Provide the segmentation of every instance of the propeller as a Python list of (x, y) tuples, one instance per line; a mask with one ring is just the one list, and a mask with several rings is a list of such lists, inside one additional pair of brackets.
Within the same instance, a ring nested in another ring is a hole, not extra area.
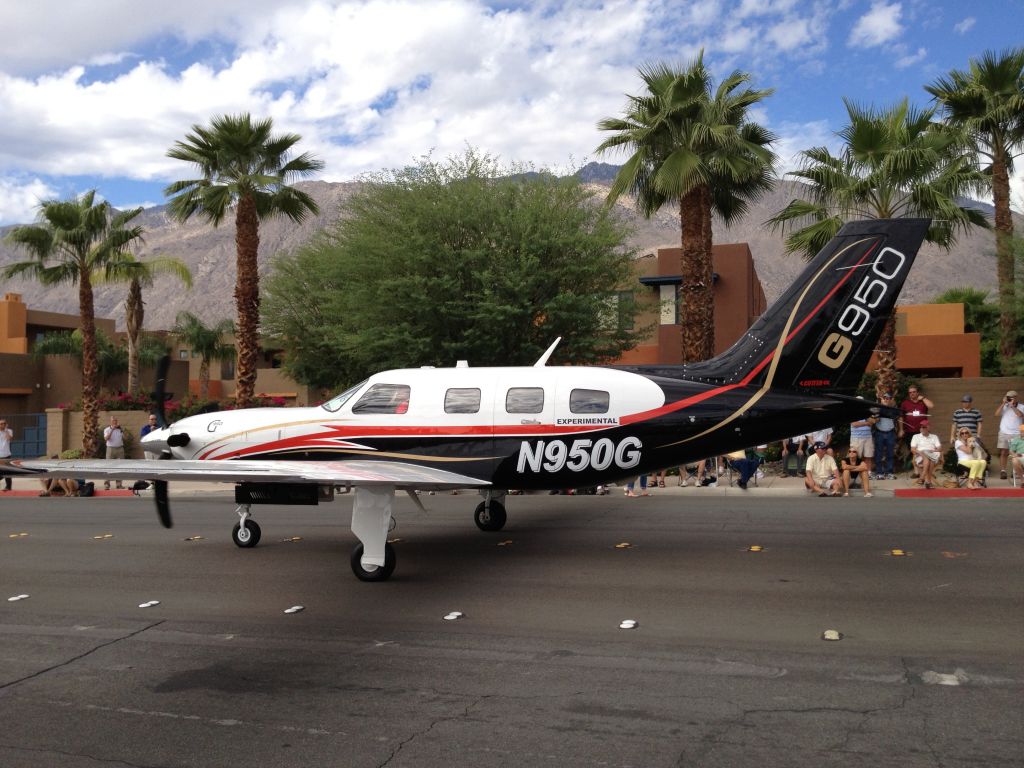
[[(166, 390), (166, 381), (171, 359), (169, 355), (165, 355), (160, 360), (157, 366), (156, 373), (155, 389), (152, 396), (157, 423), (160, 429), (165, 429), (168, 425), (165, 412)], [(168, 482), (164, 480), (154, 480), (154, 495), (159, 521), (166, 528), (171, 528), (173, 524), (169, 507), (168, 490)], [(160, 453), (160, 460), (170, 460), (173, 456), (167, 449)]]

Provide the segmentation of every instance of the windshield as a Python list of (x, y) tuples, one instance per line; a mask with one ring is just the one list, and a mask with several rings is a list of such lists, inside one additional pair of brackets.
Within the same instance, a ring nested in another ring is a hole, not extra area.
[(358, 391), (366, 384), (368, 380), (364, 380), (341, 393), (327, 402), (323, 403), (322, 407), (328, 411), (332, 412), (336, 412)]

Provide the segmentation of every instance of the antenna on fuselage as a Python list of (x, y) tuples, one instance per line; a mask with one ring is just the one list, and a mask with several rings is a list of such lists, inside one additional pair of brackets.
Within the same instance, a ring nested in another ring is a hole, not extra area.
[(534, 365), (534, 367), (544, 367), (558, 345), (561, 341), (561, 337), (558, 337), (549, 347), (541, 357)]

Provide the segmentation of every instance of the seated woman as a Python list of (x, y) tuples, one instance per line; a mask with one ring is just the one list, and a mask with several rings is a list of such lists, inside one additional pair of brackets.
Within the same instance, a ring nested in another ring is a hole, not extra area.
[(968, 468), (969, 474), (966, 489), (978, 489), (982, 487), (982, 481), (987, 464), (984, 459), (975, 457), (974, 447), (970, 429), (966, 428), (961, 428), (958, 433), (958, 438), (955, 442), (954, 446), (957, 454), (958, 464)]
[(856, 474), (860, 476), (865, 498), (871, 498), (873, 495), (870, 488), (870, 467), (860, 455), (857, 450), (851, 447), (841, 463), (843, 491), (843, 496), (848, 498), (852, 480), (852, 476)]

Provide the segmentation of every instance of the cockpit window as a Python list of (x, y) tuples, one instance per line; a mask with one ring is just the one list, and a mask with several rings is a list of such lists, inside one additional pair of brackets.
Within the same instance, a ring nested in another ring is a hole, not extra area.
[(531, 414), (543, 412), (544, 404), (544, 388), (528, 387), (510, 388), (507, 393), (506, 400), (506, 413), (527, 413)]
[(322, 407), (330, 412), (336, 412), (358, 391), (365, 385), (367, 380), (363, 381), (346, 390), (328, 401), (322, 404)]
[(352, 408), (352, 413), (385, 414), (402, 414), (408, 411), (410, 396), (410, 389), (409, 385), (380, 383), (372, 386), (356, 403)]
[(576, 388), (570, 391), (570, 411), (575, 414), (603, 414), (609, 411), (610, 394), (606, 391)]
[(471, 414), (479, 412), (481, 401), (481, 390), (477, 388), (451, 388), (446, 391), (444, 405), (444, 413), (455, 414)]

